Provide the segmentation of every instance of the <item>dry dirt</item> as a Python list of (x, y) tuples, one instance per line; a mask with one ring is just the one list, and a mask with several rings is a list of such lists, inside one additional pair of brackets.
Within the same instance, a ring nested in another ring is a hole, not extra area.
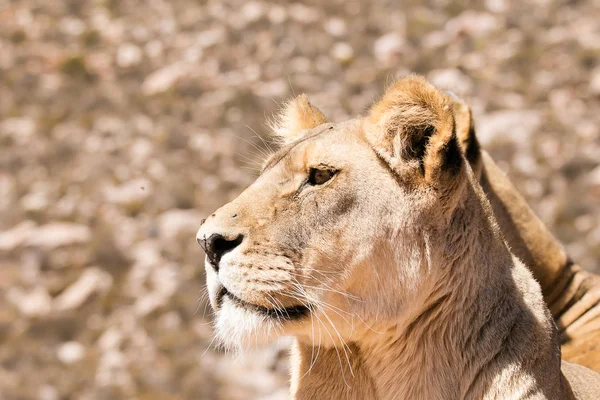
[(410, 72), (422, 73), (438, 84), (468, 98), (472, 105), (482, 143), (500, 163), (554, 233), (564, 242), (572, 256), (587, 269), (600, 271), (600, 6), (598, 0), (374, 1), (340, 0), (297, 2), (174, 0), (0, 0), (0, 398), (4, 400), (28, 399), (285, 399), (287, 395), (286, 341), (237, 360), (211, 347), (210, 313), (203, 297), (203, 253), (193, 239), (202, 217), (237, 194), (252, 181), (268, 131), (263, 122), (284, 98), (303, 92), (335, 122), (363, 113), (389, 82)]

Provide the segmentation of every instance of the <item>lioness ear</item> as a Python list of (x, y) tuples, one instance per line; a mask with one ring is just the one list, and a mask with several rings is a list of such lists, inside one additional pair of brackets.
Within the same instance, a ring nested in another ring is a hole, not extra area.
[(475, 175), (479, 177), (482, 167), (481, 149), (475, 133), (475, 127), (470, 106), (467, 103), (452, 92), (447, 92), (448, 95), (453, 107), (455, 118), (456, 128), (456, 132), (461, 148)]
[(463, 159), (456, 136), (453, 109), (448, 97), (420, 76), (410, 76), (402, 79), (389, 88), (381, 100), (372, 106), (364, 124), (365, 135), (377, 153), (401, 179), (414, 183), (424, 182), (435, 187), (445, 178), (457, 176), (463, 167)]
[(300, 138), (303, 131), (316, 127), (328, 121), (321, 111), (312, 105), (305, 94), (302, 94), (297, 97), (287, 102), (279, 113), (270, 124), (271, 127), (276, 136), (281, 140), (282, 144), (290, 143)]

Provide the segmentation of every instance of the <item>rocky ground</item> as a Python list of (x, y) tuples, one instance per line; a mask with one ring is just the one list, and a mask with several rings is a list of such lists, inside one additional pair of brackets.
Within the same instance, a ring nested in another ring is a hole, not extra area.
[(237, 360), (211, 347), (210, 315), (204, 296), (203, 254), (193, 239), (201, 218), (237, 194), (253, 180), (262, 138), (269, 139), (264, 121), (284, 98), (304, 91), (334, 122), (362, 113), (393, 79), (414, 71), (425, 75), (437, 84), (465, 96), (472, 104), (480, 138), (577, 261), (590, 270), (600, 271), (600, 4), (595, 0), (479, 1), (445, 0), (370, 1), (342, 0), (297, 2), (174, 0), (0, 0), (0, 399), (285, 399), (287, 395), (286, 341)]

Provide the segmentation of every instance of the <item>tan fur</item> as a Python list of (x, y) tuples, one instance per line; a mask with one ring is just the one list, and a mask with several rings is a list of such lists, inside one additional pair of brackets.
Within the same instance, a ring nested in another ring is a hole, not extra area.
[[(561, 337), (563, 359), (588, 367), (600, 372), (600, 276), (584, 270), (569, 259), (564, 249), (538, 218), (506, 176), (495, 163), (488, 153), (479, 149), (472, 120), (465, 117), (457, 121), (458, 135), (474, 171), (478, 171), (479, 180), (493, 208), (495, 216), (511, 251), (529, 267), (541, 286), (544, 298), (558, 326)], [(470, 115), (470, 108), (459, 99), (453, 98), (457, 112)]]
[[(454, 106), (450, 98), (419, 77), (408, 77), (394, 85), (371, 110), (368, 117), (339, 124), (311, 124), (317, 127), (300, 132), (298, 137), (271, 157), (260, 177), (236, 199), (215, 212), (200, 228), (197, 239), (205, 245), (216, 234), (230, 241), (242, 237), (241, 243), (222, 256), (218, 264), (207, 265), (208, 292), (216, 314), (217, 335), (224, 345), (239, 348), (287, 334), (297, 338), (293, 359), (292, 393), (295, 399), (444, 399), (453, 398), (492, 399), (538, 399), (595, 398), (590, 381), (600, 379), (588, 369), (578, 371), (590, 375), (584, 382), (573, 377), (571, 368), (562, 375), (558, 335), (539, 287), (526, 267), (507, 248), (487, 198), (462, 153), (456, 134)], [(310, 185), (311, 169), (336, 170), (330, 180), (318, 185)], [(283, 309), (292, 311), (303, 304), (311, 310), (304, 318), (286, 318)], [(263, 309), (282, 310), (277, 317)], [(296, 131), (295, 122), (282, 132)]]
[(301, 137), (301, 133), (305, 130), (310, 129), (327, 122), (326, 117), (316, 108), (309, 102), (308, 97), (304, 94), (302, 94), (289, 101), (283, 106), (281, 111), (269, 125), (282, 144), (287, 144), (293, 142)]

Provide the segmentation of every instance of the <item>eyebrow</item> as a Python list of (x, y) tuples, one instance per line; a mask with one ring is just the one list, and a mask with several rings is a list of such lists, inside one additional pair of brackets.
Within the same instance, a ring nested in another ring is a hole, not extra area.
[(293, 150), (296, 146), (325, 132), (334, 128), (335, 126), (331, 125), (315, 133), (306, 136), (284, 147), (273, 154), (270, 159), (261, 170), (259, 176), (263, 174), (267, 170), (275, 166)]

